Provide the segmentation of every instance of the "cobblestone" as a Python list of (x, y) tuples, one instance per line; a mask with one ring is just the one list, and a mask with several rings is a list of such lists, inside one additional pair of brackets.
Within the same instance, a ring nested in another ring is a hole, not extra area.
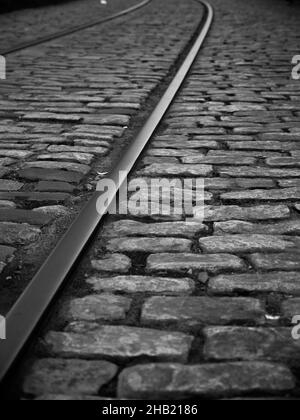
[(256, 140), (258, 141), (240, 142), (230, 142), (232, 141), (227, 142), (228, 147), (232, 150), (254, 150), (279, 151), (284, 152), (297, 149), (300, 146), (296, 143), (288, 142), (284, 143), (276, 141), (262, 141)]
[(107, 225), (103, 233), (103, 236), (113, 237), (136, 236), (167, 236), (192, 238), (199, 233), (205, 232), (208, 230), (207, 225), (196, 222), (176, 222), (154, 223), (144, 223), (138, 222), (131, 220), (123, 220)]
[(295, 248), (295, 244), (292, 238), (285, 238), (273, 235), (237, 235), (229, 235), (209, 237), (202, 238), (199, 240), (200, 248), (207, 253), (247, 253), (258, 252), (285, 251), (291, 248)]
[(23, 186), (23, 184), (15, 181), (6, 180), (4, 179), (0, 179), (0, 191), (16, 191), (20, 190)]
[(180, 279), (164, 277), (136, 276), (99, 277), (96, 276), (91, 278), (87, 279), (87, 283), (90, 284), (95, 292), (109, 292), (136, 293), (147, 293), (161, 295), (188, 295), (193, 293), (195, 286), (193, 280), (186, 278), (180, 278)]
[(19, 171), (18, 174), (20, 178), (29, 180), (33, 181), (40, 180), (50, 181), (48, 180), (57, 181), (75, 183), (79, 183), (83, 177), (80, 173), (69, 171), (60, 170), (56, 170), (37, 168), (31, 168), (29, 169), (24, 169)]
[(59, 205), (53, 205), (55, 206), (50, 206), (38, 207), (32, 210), (35, 212), (38, 212), (48, 216), (52, 218), (50, 219), (57, 217), (61, 217), (65, 216), (69, 214), (69, 210), (65, 206)]
[(259, 300), (243, 298), (218, 298), (196, 297), (177, 298), (175, 297), (154, 297), (147, 300), (143, 308), (141, 318), (143, 323), (147, 325), (164, 325), (172, 323), (182, 327), (187, 327), (192, 328), (207, 325), (224, 325), (236, 322), (253, 322), (264, 323), (264, 310), (263, 306)]
[(202, 255), (181, 253), (179, 254), (166, 253), (162, 254), (154, 254), (149, 256), (147, 260), (147, 267), (146, 269), (148, 273), (153, 273), (165, 271), (180, 273), (189, 272), (187, 271), (194, 270), (216, 272), (224, 270), (242, 271), (246, 268), (243, 260), (235, 256), (228, 254), (218, 254)]
[(51, 354), (63, 357), (76, 357), (94, 359), (109, 358), (113, 358), (119, 361), (124, 361), (141, 357), (146, 357), (153, 360), (167, 361), (186, 362), (193, 338), (183, 333), (165, 332), (156, 330), (135, 328), (134, 327), (104, 326), (96, 330), (82, 334), (54, 332), (49, 332), (45, 338), (45, 343)]
[(14, 202), (6, 200), (0, 200), (0, 208), (16, 208), (16, 204)]
[(194, 165), (184, 164), (177, 165), (167, 164), (153, 164), (146, 167), (138, 173), (139, 175), (146, 176), (151, 176), (160, 177), (165, 176), (169, 177), (173, 175), (182, 176), (193, 176), (204, 177), (210, 175), (212, 172), (212, 166), (208, 165), (192, 164)]
[(40, 359), (34, 363), (23, 385), (23, 390), (26, 394), (38, 396), (43, 394), (47, 394), (84, 395), (97, 395), (103, 385), (107, 384), (116, 374), (118, 370), (117, 366), (111, 363), (104, 361), (95, 361), (52, 359)]
[(275, 272), (268, 274), (263, 274), (257, 273), (253, 274), (231, 275), (220, 275), (209, 280), (208, 291), (213, 294), (225, 294), (239, 292), (246, 292), (250, 293), (254, 292), (259, 293), (273, 293), (271, 292), (283, 293), (291, 295), (300, 295), (300, 273), (294, 272), (289, 273), (283, 272)]
[(300, 354), (299, 350), (300, 342), (292, 338), (290, 328), (256, 328), (234, 327), (211, 327), (204, 330), (205, 339), (204, 356), (210, 360), (254, 360), (287, 361), (299, 364), (300, 360)]
[(275, 270), (292, 271), (300, 269), (300, 264), (299, 253), (281, 253), (261, 254), (257, 253), (250, 256), (250, 260), (253, 265), (256, 269), (263, 270)]
[(132, 264), (130, 258), (125, 255), (116, 253), (114, 254), (110, 254), (104, 255), (101, 259), (93, 260), (91, 262), (92, 267), (96, 270), (102, 272), (128, 273), (131, 268)]
[(249, 207), (231, 206), (214, 206), (208, 207), (205, 211), (205, 221), (224, 221), (236, 219), (237, 220), (259, 220), (280, 219), (284, 219), (290, 216), (290, 211), (288, 207), (283, 205), (273, 206), (265, 205), (263, 206), (253, 206)]
[(34, 225), (40, 225), (40, 226), (48, 224), (51, 220), (51, 216), (47, 215), (42, 212), (36, 212), (28, 210), (14, 209), (0, 209), (0, 222), (14, 222), (26, 223)]
[(188, 252), (191, 250), (192, 242), (186, 239), (174, 238), (152, 238), (142, 237), (140, 238), (123, 238), (111, 239), (106, 246), (107, 250), (111, 252), (143, 252), (150, 253), (173, 252)]
[(295, 200), (300, 200), (300, 189), (294, 188), (289, 188), (285, 189), (265, 190), (255, 190), (243, 191), (228, 193), (223, 193), (220, 198), (225, 201), (238, 201), (238, 202), (254, 200), (256, 201), (260, 200), (267, 201), (276, 200), (274, 201)]
[(83, 298), (72, 299), (61, 312), (62, 318), (67, 321), (96, 321), (105, 320), (109, 321), (125, 319), (126, 315), (130, 308), (131, 300), (125, 297), (106, 294), (102, 294), (98, 295), (90, 295)]
[(45, 181), (41, 181), (35, 186), (35, 191), (42, 192), (65, 192), (70, 193), (74, 192), (75, 188), (74, 186), (68, 183), (64, 182), (52, 181), (53, 182)]
[(283, 366), (269, 363), (255, 362), (197, 365), (188, 366), (176, 364), (160, 364), (138, 365), (124, 370), (119, 377), (118, 396), (133, 399), (180, 399), (190, 397), (215, 397), (240, 395), (244, 393), (261, 392), (270, 392), (291, 391), (295, 386), (294, 379), (289, 369)]
[(218, 235), (229, 234), (244, 234), (242, 233), (255, 234), (276, 235), (300, 234), (300, 220), (289, 220), (277, 223), (263, 223), (257, 224), (249, 222), (243, 221), (234, 220), (226, 222), (218, 222), (214, 223), (214, 233)]
[(58, 162), (49, 160), (49, 161), (45, 160), (44, 161), (28, 162), (23, 165), (24, 168), (33, 168), (50, 169), (67, 170), (81, 173), (81, 174), (85, 175), (89, 172), (91, 168), (87, 165), (75, 163), (67, 162)]
[(300, 178), (300, 170), (294, 169), (270, 169), (262, 167), (252, 167), (244, 166), (236, 167), (238, 166), (230, 167), (219, 167), (218, 172), (220, 176), (241, 177), (260, 177), (283, 178), (293, 177)]

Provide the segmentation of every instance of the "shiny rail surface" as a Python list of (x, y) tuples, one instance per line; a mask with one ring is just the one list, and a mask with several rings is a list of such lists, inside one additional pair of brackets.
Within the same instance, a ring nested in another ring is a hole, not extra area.
[[(2, 381), (12, 367), (59, 290), (65, 282), (67, 276), (82, 252), (95, 230), (103, 219), (110, 205), (118, 194), (112, 191), (105, 205), (96, 208), (97, 202), (102, 193), (97, 190), (55, 248), (6, 317), (6, 327), (9, 332), (7, 339), (0, 342), (0, 381)], [(214, 13), (210, 4), (205, 1), (196, 0), (204, 6), (205, 12), (202, 20), (200, 33), (170, 84), (152, 113), (141, 130), (133, 141), (117, 166), (107, 177), (113, 181), (119, 190), (129, 174), (175, 97), (186, 77), (199, 52), (212, 24)], [(119, 177), (122, 172), (123, 178)]]

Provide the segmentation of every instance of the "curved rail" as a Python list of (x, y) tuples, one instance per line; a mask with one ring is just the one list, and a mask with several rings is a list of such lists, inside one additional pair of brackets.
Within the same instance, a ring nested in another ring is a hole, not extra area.
[[(95, 230), (104, 217), (109, 206), (116, 197), (116, 193), (111, 193), (106, 206), (96, 208), (98, 199), (102, 194), (97, 190), (61, 240), (8, 314), (6, 320), (8, 339), (0, 342), (0, 381), (4, 378), (14, 363), (55, 296)], [(126, 178), (125, 174), (129, 174), (175, 97), (196, 58), (207, 35), (213, 20), (213, 8), (205, 1), (196, 0), (204, 5), (205, 9), (202, 28), (190, 51), (161, 99), (145, 124), (117, 166), (108, 176), (117, 185), (119, 190)], [(118, 178), (120, 173), (124, 174), (123, 179)]]
[(105, 18), (95, 20), (85, 24), (80, 25), (61, 31), (57, 32), (54, 34), (39, 38), (35, 40), (22, 43), (16, 46), (3, 51), (0, 51), (0, 55), (5, 56), (21, 50), (25, 49), (47, 42), (51, 41), (55, 39), (60, 38), (91, 27), (101, 24), (105, 23), (133, 12), (149, 4), (153, 0), (143, 0), (142, 2), (129, 8), (122, 11), (109, 16)]

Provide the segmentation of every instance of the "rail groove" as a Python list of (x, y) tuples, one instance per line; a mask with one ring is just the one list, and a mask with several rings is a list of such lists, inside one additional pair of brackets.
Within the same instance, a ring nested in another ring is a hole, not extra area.
[[(109, 206), (117, 194), (112, 192), (104, 207), (96, 209), (97, 202), (102, 193), (97, 190), (40, 269), (8, 314), (6, 320), (6, 328), (9, 333), (7, 339), (0, 342), (0, 382), (4, 379), (12, 367), (57, 293), (63, 284), (68, 274), (83, 250), (91, 236), (107, 212)], [(205, 1), (195, 0), (204, 5), (205, 11), (202, 28), (197, 38), (172, 81), (147, 121), (130, 146), (117, 166), (107, 177), (113, 181), (119, 190), (162, 119), (170, 106), (187, 75), (199, 52), (212, 24), (214, 12), (210, 4)], [(143, 1), (144, 5), (152, 0)], [(124, 176), (119, 178), (120, 172)]]

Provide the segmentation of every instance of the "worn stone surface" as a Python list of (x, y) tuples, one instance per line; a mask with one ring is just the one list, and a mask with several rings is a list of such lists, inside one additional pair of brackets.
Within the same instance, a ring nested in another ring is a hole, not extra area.
[(119, 397), (135, 399), (180, 399), (188, 397), (207, 397), (230, 396), (239, 395), (244, 393), (261, 392), (270, 392), (289, 391), (295, 388), (295, 381), (289, 369), (283, 366), (269, 363), (255, 362), (237, 362), (235, 363), (227, 363), (200, 365), (158, 364), (139, 365), (125, 369), (119, 377), (118, 392)]
[(42, 191), (55, 192), (66, 192), (73, 193), (75, 188), (72, 184), (64, 182), (58, 181), (41, 181), (35, 186), (35, 191), (39, 191), (44, 192)]
[(94, 153), (98, 154), (103, 155), (107, 153), (107, 148), (99, 146), (94, 146), (90, 144), (91, 145), (84, 146), (74, 145), (76, 146), (60, 145), (53, 145), (48, 147), (47, 150), (52, 153), (73, 152), (90, 153)]
[(41, 232), (39, 228), (25, 224), (10, 223), (4, 222), (0, 222), (0, 243), (7, 245), (14, 245), (26, 244), (35, 241), (39, 236)]
[(235, 322), (244, 322), (248, 321), (261, 323), (264, 322), (264, 309), (263, 305), (259, 300), (246, 298), (219, 298), (197, 297), (175, 298), (177, 297), (154, 297), (148, 299), (144, 304), (141, 317), (142, 322), (147, 325), (165, 325), (169, 323), (184, 327), (197, 327), (205, 325), (224, 325)]
[(279, 219), (283, 219), (289, 217), (290, 211), (288, 207), (284, 205), (273, 206), (266, 205), (262, 206), (251, 206), (247, 207), (231, 206), (208, 206), (205, 210), (205, 221), (226, 221), (235, 219), (238, 220), (260, 220)]
[[(293, 317), (299, 317), (300, 315), (300, 298), (291, 298), (293, 299), (288, 299), (283, 302), (281, 307), (282, 315), (290, 320), (292, 320)], [(296, 322), (299, 323), (299, 321)]]
[(295, 187), (300, 188), (300, 179), (294, 178), (292, 179), (286, 179), (280, 180), (278, 181), (278, 185), (283, 188), (288, 188)]
[(188, 295), (193, 293), (195, 286), (193, 280), (186, 278), (180, 278), (180, 279), (164, 277), (136, 276), (127, 276), (105, 277), (95, 276), (86, 280), (88, 284), (91, 284), (95, 292), (109, 292), (136, 293), (148, 293), (162, 295)]
[(291, 200), (295, 200), (300, 199), (300, 188), (285, 188), (287, 189), (263, 190), (251, 190), (241, 191), (229, 193), (225, 193), (221, 194), (221, 199), (225, 201), (239, 201), (237, 202), (252, 200), (257, 200), (268, 201), (272, 200), (276, 201)]
[(231, 165), (252, 165), (256, 163), (256, 159), (252, 157), (245, 157), (241, 156), (239, 160), (237, 161), (236, 157), (232, 156), (224, 156), (220, 155), (216, 156), (211, 156), (213, 155), (203, 157), (199, 156), (187, 156), (182, 158), (182, 162), (185, 164), (201, 164), (222, 165), (226, 164)]
[(229, 275), (220, 275), (209, 280), (208, 287), (208, 292), (216, 295), (239, 292), (246, 292), (269, 293), (274, 292), (295, 295), (300, 295), (300, 273), (294, 272), (276, 272), (264, 274), (258, 273), (251, 274)]
[(298, 167), (300, 166), (299, 155), (297, 159), (297, 157), (271, 157), (267, 159), (266, 160), (267, 165), (271, 166), (272, 167)]
[(198, 233), (206, 232), (208, 229), (205, 224), (194, 222), (174, 222), (152, 223), (143, 223), (130, 220), (122, 220), (110, 224), (106, 226), (102, 234), (104, 236), (110, 237), (139, 236), (171, 236), (175, 237), (177, 236), (189, 238), (193, 238)]
[[(186, 185), (171, 178), (162, 182), (166, 185), (160, 188), (156, 178), (153, 186), (153, 179), (151, 183), (131, 195), (129, 201), (122, 201), (122, 206), (126, 204), (132, 215), (139, 214), (146, 216), (151, 215), (161, 207), (166, 209), (164, 213), (160, 210), (161, 214), (166, 214), (167, 216), (170, 212), (170, 205), (181, 210), (175, 213), (179, 215), (192, 213), (189, 209), (196, 200), (199, 202), (203, 199), (206, 202), (210, 202), (213, 197), (212, 193), (205, 191), (201, 191), (202, 185), (198, 186), (197, 196), (196, 193), (188, 183), (191, 178), (187, 179)], [(182, 201), (184, 197), (185, 202)]]
[(235, 166), (231, 167), (229, 166), (227, 167), (219, 167), (218, 172), (220, 176), (241, 177), (261, 177), (284, 178), (293, 177), (300, 178), (300, 169), (280, 169), (260, 167), (241, 166), (239, 167)]
[(125, 297), (108, 294), (101, 294), (99, 295), (91, 295), (81, 298), (73, 299), (61, 310), (62, 318), (67, 321), (87, 321), (110, 320), (110, 321), (117, 320), (124, 320), (131, 304), (131, 299)]
[(132, 327), (114, 326), (104, 326), (92, 331), (80, 334), (70, 333), (52, 332), (48, 333), (44, 339), (46, 347), (51, 354), (62, 357), (77, 357), (93, 359), (112, 358), (120, 361), (124, 361), (141, 357), (162, 361), (167, 361), (186, 362), (193, 338), (183, 333), (167, 332), (149, 329), (144, 329)]
[(90, 167), (88, 165), (70, 162), (59, 162), (48, 160), (42, 160), (44, 161), (29, 162), (24, 164), (23, 167), (24, 169), (28, 168), (32, 169), (33, 168), (48, 169), (63, 170), (67, 170), (75, 172), (79, 172), (81, 174), (85, 175), (90, 171)]
[(0, 222), (24, 223), (32, 225), (36, 225), (41, 226), (46, 225), (52, 220), (51, 216), (39, 212), (35, 212), (30, 210), (12, 209), (0, 209)]
[(63, 202), (71, 197), (68, 193), (40, 192), (0, 192), (0, 199), (9, 200), (27, 201), (33, 203), (56, 203)]
[(297, 341), (292, 338), (290, 328), (257, 328), (235, 327), (211, 327), (204, 330), (205, 341), (204, 352), (205, 358), (211, 360), (260, 360), (287, 361), (300, 364), (300, 341)]
[(0, 176), (1, 178), (9, 174), (11, 171), (9, 168), (1, 167), (0, 168)]
[(25, 184), (19, 183), (21, 182), (7, 180), (3, 179), (0, 179), (0, 191), (16, 191), (20, 190), (23, 186)]
[(183, 273), (192, 270), (215, 272), (222, 270), (243, 271), (245, 268), (245, 264), (242, 259), (236, 256), (228, 254), (201, 255), (185, 253), (176, 254), (168, 253), (161, 254), (153, 255), (148, 256), (146, 270), (149, 273), (161, 272), (166, 271), (179, 273)]
[(154, 177), (175, 175), (184, 176), (209, 176), (212, 172), (212, 166), (208, 165), (194, 164), (183, 164), (179, 165), (169, 164), (153, 164), (144, 168), (143, 170), (139, 171), (139, 175), (146, 176), (156, 176)]
[(92, 260), (91, 263), (92, 267), (96, 270), (102, 272), (128, 273), (131, 268), (132, 264), (130, 258), (123, 254), (113, 253), (115, 254), (108, 254), (104, 255), (99, 259)]
[(242, 189), (246, 189), (255, 188), (253, 189), (262, 188), (275, 188), (276, 184), (274, 180), (265, 178), (233, 178), (235, 179), (230, 179), (232, 180), (234, 184), (233, 186)]
[(116, 375), (118, 368), (116, 365), (106, 361), (87, 361), (75, 359), (68, 360), (60, 359), (40, 359), (34, 363), (25, 379), (23, 386), (23, 391), (27, 394), (36, 396), (46, 394), (93, 395), (97, 395), (103, 385), (107, 384)]
[(80, 164), (90, 165), (94, 157), (95, 156), (90, 153), (70, 152), (62, 152), (64, 153), (60, 153), (42, 154), (38, 156), (37, 155), (37, 159), (43, 161), (51, 160), (52, 159), (58, 161), (72, 161), (82, 163)]
[[(164, 156), (171, 157), (184, 157), (193, 155), (197, 157), (197, 153), (191, 149), (173, 149), (155, 148), (148, 151), (147, 152), (147, 156), (151, 156), (166, 157)], [(183, 159), (183, 163), (195, 163), (193, 162), (185, 162)], [(201, 162), (194, 162), (197, 163), (203, 163)], [(204, 157), (204, 155), (201, 156)]]
[(32, 112), (34, 113), (29, 113), (24, 115), (23, 118), (25, 120), (45, 120), (65, 122), (79, 122), (81, 119), (81, 117), (74, 115), (67, 115), (51, 113), (43, 112)]
[(16, 162), (15, 161), (15, 160), (8, 157), (6, 158), (0, 158), (0, 167), (3, 167), (11, 165)]
[(211, 253), (235, 253), (269, 252), (283, 251), (295, 248), (295, 244), (292, 238), (291, 239), (273, 235), (251, 234), (253, 235), (241, 234), (237, 234), (235, 235), (229, 235), (208, 237), (200, 238), (199, 241), (200, 247), (204, 252)]
[(289, 271), (300, 270), (300, 253), (281, 253), (263, 254), (255, 253), (257, 254), (252, 254), (249, 258), (254, 268), (261, 270), (278, 270)]
[(26, 159), (33, 155), (33, 153), (28, 151), (20, 150), (13, 150), (1, 149), (0, 152), (0, 156), (4, 156), (16, 159)]
[(158, 156), (160, 157), (154, 156), (147, 156), (149, 157), (145, 157), (142, 161), (143, 165), (146, 166), (151, 165), (155, 163), (164, 164), (177, 164), (179, 161), (177, 157), (169, 157), (163, 156), (165, 157)]
[(75, 183), (79, 183), (83, 177), (83, 174), (76, 172), (61, 170), (42, 168), (29, 168), (18, 171), (18, 176), (22, 179), (33, 180), (31, 181), (40, 180), (50, 181), (49, 180), (55, 181)]
[(0, 200), (0, 209), (3, 208), (16, 208), (16, 204), (14, 202), (6, 200)]
[(245, 234), (243, 233), (254, 234), (279, 235), (295, 234), (300, 235), (300, 220), (295, 220), (287, 220), (282, 222), (276, 223), (253, 223), (245, 221), (234, 220), (225, 222), (218, 222), (214, 223), (214, 232), (216, 235), (233, 234)]
[(263, 140), (267, 140), (265, 141), (271, 140), (284, 141), (288, 141), (299, 140), (299, 134), (289, 133), (276, 133), (272, 132), (274, 133), (265, 133), (260, 135), (260, 138)]
[(172, 252), (189, 252), (191, 249), (192, 243), (190, 240), (178, 238), (154, 238), (142, 237), (140, 238), (118, 238), (109, 240), (106, 246), (106, 249), (111, 252), (145, 252), (149, 253)]
[(32, 210), (49, 216), (52, 218), (59, 217), (63, 217), (68, 215), (69, 213), (69, 211), (67, 207), (60, 205), (54, 205), (52, 206), (48, 206), (38, 207)]

